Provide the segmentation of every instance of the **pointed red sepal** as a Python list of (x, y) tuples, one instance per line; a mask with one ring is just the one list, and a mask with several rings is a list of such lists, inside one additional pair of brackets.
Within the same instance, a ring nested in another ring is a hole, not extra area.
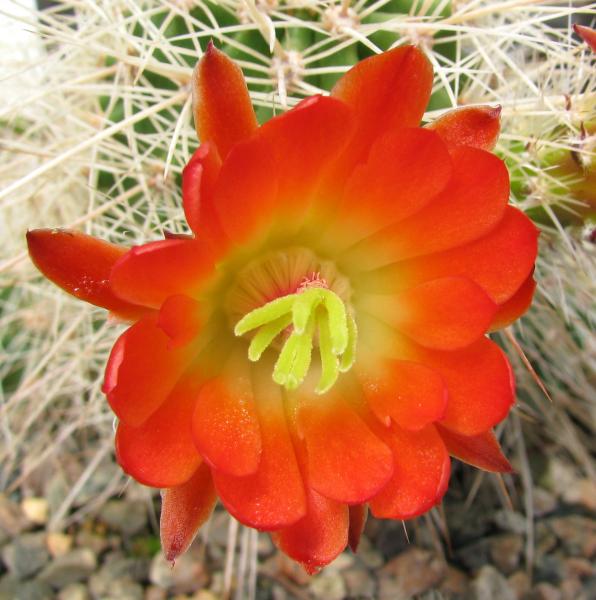
[(584, 42), (588, 44), (593, 51), (596, 52), (596, 30), (589, 27), (576, 24), (573, 25), (574, 30), (580, 37)]
[(162, 491), (162, 506), (160, 522), (160, 532), (162, 547), (167, 560), (172, 561), (185, 552), (192, 542), (199, 528), (209, 517), (215, 505), (217, 499), (209, 468), (203, 464), (187, 482), (179, 486), (166, 489)]
[(314, 574), (322, 567), (330, 563), (345, 549), (348, 539), (348, 506), (326, 498), (309, 488), (306, 515), (296, 523), (277, 532), (271, 534), (274, 542), (283, 552), (303, 565), (308, 574)]
[(209, 42), (206, 51), (195, 67), (192, 83), (193, 101), (193, 110), (196, 130), (201, 142), (209, 141), (214, 143), (223, 160), (234, 144), (250, 136), (257, 129), (257, 122), (248, 91), (241, 69), (223, 53), (216, 49), (212, 42)]
[(481, 434), (474, 436), (464, 436), (456, 433), (442, 426), (437, 425), (437, 429), (450, 455), (460, 460), (485, 471), (508, 473), (512, 472), (513, 470), (509, 462), (502, 452), (499, 444), (493, 432), (489, 430)]
[(349, 507), (349, 519), (348, 544), (352, 552), (356, 553), (358, 548), (361, 536), (365, 526), (368, 514), (368, 507), (364, 503), (359, 505), (353, 505)]
[(195, 152), (184, 168), (182, 175), (182, 188), (183, 206), (186, 219), (191, 229), (197, 236), (209, 240), (215, 247), (222, 239), (223, 233), (215, 210), (213, 197), (215, 186), (221, 167), (221, 159), (213, 143), (204, 142)]
[(511, 298), (499, 306), (497, 311), (491, 323), (490, 330), (493, 331), (509, 326), (520, 317), (530, 308), (536, 287), (536, 282), (531, 275)]
[(128, 250), (73, 230), (47, 229), (38, 229), (27, 232), (27, 242), (30, 256), (35, 265), (47, 278), (70, 294), (82, 300), (109, 310), (119, 317), (127, 319), (136, 319), (146, 313), (147, 309), (121, 299), (113, 293), (109, 281), (111, 270), (118, 259)]
[(501, 107), (481, 106), (477, 107), (464, 107), (449, 111), (427, 126), (439, 134), (449, 149), (459, 146), (470, 146), (489, 151), (493, 149), (497, 141), (500, 130), (500, 121)]

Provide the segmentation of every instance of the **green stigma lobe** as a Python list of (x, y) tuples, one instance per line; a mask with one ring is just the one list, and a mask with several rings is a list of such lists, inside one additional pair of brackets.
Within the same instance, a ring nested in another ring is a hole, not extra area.
[(340, 372), (348, 371), (354, 363), (357, 337), (356, 322), (339, 296), (330, 290), (322, 287), (311, 287), (276, 299), (248, 313), (236, 325), (234, 331), (237, 337), (256, 330), (249, 346), (248, 356), (251, 361), (257, 361), (278, 336), (286, 336), (274, 368), (272, 376), (274, 381), (289, 391), (297, 389), (304, 381), (311, 365), (313, 349), (317, 340), (321, 366), (321, 375), (314, 392), (322, 395), (334, 386)]

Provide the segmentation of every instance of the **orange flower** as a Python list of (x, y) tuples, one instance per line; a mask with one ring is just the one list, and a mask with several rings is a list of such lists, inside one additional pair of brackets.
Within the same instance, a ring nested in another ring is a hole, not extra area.
[(356, 549), (368, 507), (377, 518), (407, 519), (422, 514), (440, 501), (448, 485), (451, 455), (488, 471), (510, 470), (490, 428), (505, 418), (514, 401), (514, 381), (507, 358), (485, 333), (513, 322), (529, 307), (534, 288), (532, 277), (538, 233), (527, 217), (508, 204), (509, 180), (503, 162), (489, 152), (498, 136), (500, 109), (481, 107), (455, 110), (425, 128), (418, 127), (432, 88), (432, 70), (426, 57), (414, 47), (401, 47), (359, 63), (340, 80), (329, 97), (314, 96), (258, 128), (242, 73), (211, 44), (194, 72), (194, 118), (202, 144), (183, 171), (183, 207), (194, 237), (177, 237), (135, 247), (127, 251), (76, 232), (37, 230), (27, 234), (32, 260), (46, 276), (72, 294), (135, 322), (116, 342), (107, 365), (104, 390), (119, 422), (116, 438), (117, 458), (125, 471), (143, 484), (163, 488), (162, 542), (170, 560), (184, 551), (218, 499), (243, 524), (271, 532), (278, 547), (312, 571), (330, 562), (348, 545)]

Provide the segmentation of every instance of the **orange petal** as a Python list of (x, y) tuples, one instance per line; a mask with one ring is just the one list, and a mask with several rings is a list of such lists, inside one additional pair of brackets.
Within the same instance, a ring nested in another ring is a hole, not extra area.
[(193, 232), (203, 239), (217, 243), (220, 239), (222, 234), (220, 225), (216, 215), (213, 198), (215, 185), (221, 166), (221, 160), (213, 144), (208, 142), (201, 144), (184, 168), (182, 175), (182, 192), (184, 212), (188, 223)]
[(240, 377), (220, 377), (205, 383), (198, 396), (192, 420), (192, 430), (196, 446), (207, 463), (222, 473), (238, 476), (253, 474), (259, 466), (261, 451), (261, 438), (251, 384), (246, 378)]
[(451, 180), (444, 190), (422, 209), (410, 217), (386, 228), (360, 245), (359, 252), (371, 257), (374, 250), (381, 251), (389, 263), (429, 254), (464, 245), (482, 237), (496, 227), (503, 218), (509, 195), (509, 176), (504, 163), (494, 155), (479, 149), (467, 147), (459, 147), (453, 151), (454, 170)]
[(192, 296), (198, 292), (208, 276), (212, 274), (213, 268), (212, 254), (204, 242), (197, 240), (174, 239), (154, 242), (134, 247), (119, 259), (113, 268), (110, 281), (113, 289), (118, 296), (129, 301), (157, 308), (170, 296), (180, 294)]
[(345, 549), (348, 539), (348, 506), (321, 496), (312, 489), (308, 490), (307, 512), (304, 517), (292, 525), (272, 534), (273, 540), (282, 551), (295, 560), (301, 563), (310, 575), (333, 560)]
[(254, 136), (247, 141), (237, 144), (230, 153), (222, 167), (215, 194), (215, 202), (219, 219), (225, 232), (231, 240), (239, 244), (251, 237), (261, 228), (266, 228), (271, 219), (272, 212), (276, 208), (278, 184), (277, 173), (278, 166), (271, 143), (263, 136)]
[(489, 151), (494, 148), (500, 131), (500, 121), (501, 107), (481, 106), (477, 107), (464, 107), (449, 111), (426, 127), (437, 132), (450, 149), (460, 146), (470, 146)]
[(596, 52), (596, 30), (589, 27), (576, 24), (573, 25), (574, 30), (580, 37), (583, 41), (587, 43), (594, 52)]
[(366, 523), (368, 510), (367, 505), (363, 504), (353, 505), (349, 507), (349, 520), (348, 543), (351, 550), (355, 553), (359, 545), (360, 539)]
[(426, 282), (399, 294), (393, 301), (395, 305), (383, 312), (383, 317), (416, 342), (427, 347), (442, 350), (450, 350), (464, 347), (474, 342), (486, 332), (497, 309), (496, 305), (478, 285), (468, 279), (457, 277), (447, 277)]
[(103, 391), (107, 396), (108, 402), (119, 419), (134, 427), (138, 427), (158, 409), (168, 396), (189, 364), (193, 356), (191, 347), (172, 348), (168, 336), (156, 325), (156, 317), (150, 316), (143, 318), (128, 329), (119, 337), (112, 349), (106, 368)]
[(162, 491), (162, 506), (160, 522), (160, 528), (161, 544), (167, 560), (173, 561), (188, 549), (201, 525), (208, 519), (215, 505), (217, 499), (209, 468), (205, 465), (201, 465), (190, 479), (186, 483)]
[(193, 474), (201, 463), (201, 459), (193, 442), (191, 431), (191, 421), (193, 409), (198, 395), (199, 385), (197, 381), (186, 378), (178, 384), (159, 408), (140, 427), (133, 427), (120, 421), (116, 435), (116, 453), (119, 463), (125, 472), (142, 484), (155, 487), (173, 487), (186, 482)]
[(463, 435), (477, 435), (491, 428), (505, 418), (514, 402), (514, 378), (508, 359), (500, 348), (488, 338), (483, 338), (465, 349), (447, 352), (428, 350), (419, 347), (412, 352), (411, 359), (422, 363), (437, 371), (443, 378), (447, 386), (449, 396), (446, 412), (441, 424)]
[(529, 218), (516, 208), (507, 206), (503, 219), (492, 231), (474, 242), (435, 254), (425, 256), (393, 265), (378, 273), (384, 281), (390, 280), (390, 286), (401, 288), (437, 278), (451, 276), (466, 277), (480, 285), (495, 302), (502, 303), (508, 299), (516, 292), (532, 271), (537, 253), (538, 230)]
[(342, 149), (353, 131), (353, 122), (351, 111), (341, 102), (331, 97), (313, 96), (304, 100), (292, 109), (266, 122), (259, 130), (259, 134), (270, 142), (278, 167), (279, 184), (278, 197), (284, 205), (291, 203), (289, 208), (304, 210), (308, 205), (308, 195), (313, 192), (326, 167)]
[(520, 317), (530, 308), (536, 287), (536, 283), (531, 275), (519, 289), (514, 296), (499, 306), (491, 324), (490, 329), (493, 331), (509, 326)]
[(181, 346), (186, 344), (195, 338), (198, 334), (201, 328), (202, 322), (200, 309), (202, 304), (187, 296), (179, 294), (179, 295), (170, 296), (163, 304), (159, 312), (157, 324), (170, 338), (173, 346)]
[[(269, 381), (270, 373), (267, 373), (267, 385), (254, 390), (258, 403), (262, 445), (261, 458), (258, 469), (254, 474), (242, 477), (228, 475), (215, 470), (213, 474), (216, 487), (221, 500), (229, 512), (243, 524), (262, 530), (274, 530), (289, 526), (298, 521), (306, 514), (306, 500), (303, 482), (285, 420), (280, 389)], [(230, 454), (235, 449), (231, 445)]]
[(395, 466), (393, 476), (381, 492), (370, 501), (370, 509), (376, 518), (408, 519), (424, 513), (440, 502), (447, 488), (450, 472), (450, 459), (444, 444), (434, 426), (430, 425), (418, 432), (409, 432), (394, 425), (391, 430), (386, 432), (383, 437), (385, 442), (392, 448)]
[(353, 226), (361, 238), (370, 234), (388, 224), (396, 222), (418, 211), (446, 186), (450, 178), (452, 170), (452, 163), (446, 148), (439, 136), (432, 132), (419, 128), (397, 130), (384, 136), (373, 145), (367, 163), (359, 166), (347, 182), (340, 214), (343, 220), (347, 211), (349, 219), (356, 222)]
[(359, 370), (358, 375), (366, 401), (373, 412), (388, 427), (391, 418), (401, 427), (414, 431), (419, 430), (443, 417), (447, 406), (447, 389), (444, 381), (438, 373), (423, 365), (413, 362), (392, 360), (371, 368)]
[(109, 310), (123, 318), (135, 319), (147, 312), (145, 308), (128, 302), (115, 295), (110, 287), (109, 280), (111, 270), (115, 263), (128, 250), (73, 230), (39, 229), (27, 232), (27, 242), (30, 256), (35, 265), (47, 278), (70, 294), (82, 300)]
[(357, 154), (364, 155), (375, 138), (384, 133), (407, 127), (418, 126), (430, 97), (433, 77), (431, 64), (423, 53), (413, 46), (403, 46), (360, 61), (343, 76), (334, 87), (331, 94), (344, 102), (353, 109), (357, 123), (357, 128), (354, 136), (353, 149)]
[(250, 136), (257, 129), (257, 122), (243, 74), (239, 67), (224, 54), (215, 48), (212, 42), (208, 43), (207, 49), (195, 68), (192, 81), (193, 103), (193, 110), (197, 134), (201, 142), (212, 141), (223, 159), (234, 144)]
[(308, 458), (309, 485), (328, 498), (352, 504), (365, 502), (382, 488), (392, 475), (392, 458), (390, 450), (366, 425), (358, 415), (346, 405), (343, 400), (334, 400), (317, 398), (310, 402), (305, 402), (299, 409), (299, 428), (305, 440)]
[(503, 472), (507, 473), (512, 472), (512, 468), (509, 462), (503, 454), (499, 444), (493, 432), (489, 430), (478, 435), (474, 436), (466, 436), (460, 435), (444, 427), (437, 425), (437, 429), (443, 440), (450, 455), (476, 467), (491, 472)]

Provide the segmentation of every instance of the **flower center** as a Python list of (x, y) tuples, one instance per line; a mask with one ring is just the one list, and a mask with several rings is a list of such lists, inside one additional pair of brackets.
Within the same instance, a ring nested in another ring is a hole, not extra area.
[[(254, 264), (249, 265), (239, 276), (240, 283), (237, 288), (257, 291), (254, 286), (259, 282), (261, 287), (280, 290), (277, 294), (268, 293), (266, 289), (258, 289), (258, 295), (262, 298), (273, 298), (244, 313), (234, 327), (235, 336), (242, 336), (249, 333), (253, 335), (248, 350), (248, 356), (251, 361), (258, 361), (269, 346), (278, 349), (279, 354), (272, 373), (273, 381), (290, 391), (295, 390), (304, 382), (313, 361), (313, 353), (316, 347), (320, 361), (320, 374), (315, 393), (324, 394), (335, 384), (341, 372), (347, 372), (354, 364), (357, 338), (357, 327), (349, 301), (350, 288), (346, 278), (339, 274), (331, 261), (319, 261), (309, 249), (293, 248), (287, 251), (275, 252)], [(234, 304), (243, 296), (237, 295)], [(303, 268), (296, 269), (297, 264)]]

